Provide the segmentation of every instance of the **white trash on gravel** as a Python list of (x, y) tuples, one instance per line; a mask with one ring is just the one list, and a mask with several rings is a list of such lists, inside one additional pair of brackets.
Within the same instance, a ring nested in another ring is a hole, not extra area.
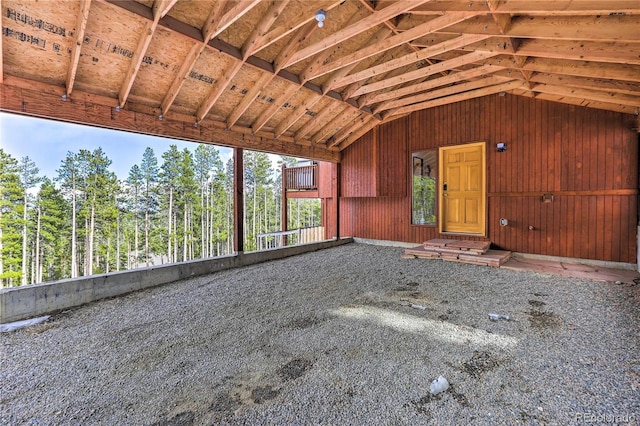
[(30, 319), (12, 322), (10, 323), (0, 324), (0, 332), (9, 332), (17, 330), (26, 327), (38, 324), (46, 321), (51, 317), (48, 315), (44, 316)]
[(445, 392), (449, 387), (449, 383), (446, 378), (441, 375), (437, 378), (438, 379), (433, 380), (430, 385), (430, 392), (432, 395), (436, 395), (440, 393)]

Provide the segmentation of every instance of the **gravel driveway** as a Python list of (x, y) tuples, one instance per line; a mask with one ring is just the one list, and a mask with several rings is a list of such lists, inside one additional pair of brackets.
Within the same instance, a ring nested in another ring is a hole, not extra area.
[[(640, 285), (596, 282), (431, 260), (400, 258), (404, 250), (356, 243), (318, 252), (191, 279), (80, 307), (53, 316), (47, 323), (0, 335), (0, 424), (15, 425), (160, 425), (261, 424), (280, 425), (527, 424), (640, 423)], [(428, 385), (441, 374), (451, 385), (447, 391), (432, 397)], [(488, 313), (508, 314), (512, 320), (489, 321)]]

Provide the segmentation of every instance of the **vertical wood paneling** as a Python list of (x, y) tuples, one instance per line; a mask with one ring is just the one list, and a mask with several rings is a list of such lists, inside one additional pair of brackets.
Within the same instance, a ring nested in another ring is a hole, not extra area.
[[(419, 243), (428, 239), (447, 237), (439, 234), (436, 227), (410, 225), (411, 194), (408, 168), (411, 152), (478, 141), (487, 141), (488, 238), (501, 248), (520, 252), (636, 263), (636, 224), (638, 196), (631, 194), (607, 194), (602, 191), (638, 190), (638, 136), (628, 128), (630, 117), (621, 114), (508, 95), (503, 97), (496, 95), (417, 112), (374, 130), (343, 151), (342, 172), (343, 197), (340, 209), (342, 235)], [(547, 192), (555, 193), (554, 203), (542, 203), (541, 195)], [(366, 187), (365, 183), (376, 177), (373, 169), (377, 169), (378, 187)], [(495, 147), (496, 142), (506, 142), (507, 152), (497, 153)], [(500, 227), (497, 221), (502, 217), (509, 219), (509, 227)], [(371, 164), (376, 150), (379, 164)], [(587, 191), (599, 191), (591, 195)], [(377, 132), (377, 141), (372, 135)]]
[(343, 152), (342, 166), (341, 194), (345, 197), (356, 197), (369, 196), (373, 197), (376, 193), (375, 182), (374, 131), (368, 133), (357, 143), (353, 144), (348, 149)]

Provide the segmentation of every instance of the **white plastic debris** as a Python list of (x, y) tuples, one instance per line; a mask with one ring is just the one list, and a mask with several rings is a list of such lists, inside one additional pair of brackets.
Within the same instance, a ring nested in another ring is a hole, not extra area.
[(511, 319), (509, 315), (506, 315), (491, 313), (488, 314), (490, 320), (493, 321), (497, 321), (501, 319), (509, 321)]
[(9, 332), (14, 331), (18, 329), (34, 325), (44, 322), (50, 318), (50, 315), (24, 320), (12, 322), (13, 323), (0, 324), (0, 332)]
[(430, 387), (430, 393), (434, 395), (438, 394), (445, 391), (449, 388), (449, 384), (446, 378), (441, 375), (438, 378), (431, 382)]
[(426, 306), (422, 305), (415, 304), (411, 304), (410, 306), (415, 309), (424, 310), (426, 310)]

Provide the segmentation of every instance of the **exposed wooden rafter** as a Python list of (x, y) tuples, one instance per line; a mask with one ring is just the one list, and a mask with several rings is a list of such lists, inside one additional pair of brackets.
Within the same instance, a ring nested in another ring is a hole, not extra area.
[(80, 8), (76, 23), (73, 46), (71, 52), (71, 56), (66, 81), (66, 95), (70, 96), (73, 90), (79, 60), (86, 27), (91, 3), (91, 0), (80, 2)]
[[(181, 134), (186, 138), (219, 144), (227, 133), (237, 147), (243, 139), (250, 149), (262, 144), (272, 151), (284, 145), (283, 152), (298, 152), (303, 147), (319, 156), (337, 159), (333, 152), (343, 149), (375, 126), (419, 110), (500, 92), (631, 114), (640, 108), (640, 5), (637, 0), (606, 1), (602, 0), (375, 0), (215, 0), (204, 2), (106, 0), (50, 3), (27, 0), (0, 0), (3, 12), (0, 46), (0, 85), (4, 93), (19, 94), (29, 103), (6, 101), (16, 113), (48, 114), (53, 118), (117, 127), (94, 113), (108, 111), (113, 122), (127, 119), (126, 129), (157, 134)], [(36, 92), (49, 99), (70, 97), (77, 110), (33, 105)], [(319, 28), (315, 16), (319, 9), (326, 11), (325, 27)]]

